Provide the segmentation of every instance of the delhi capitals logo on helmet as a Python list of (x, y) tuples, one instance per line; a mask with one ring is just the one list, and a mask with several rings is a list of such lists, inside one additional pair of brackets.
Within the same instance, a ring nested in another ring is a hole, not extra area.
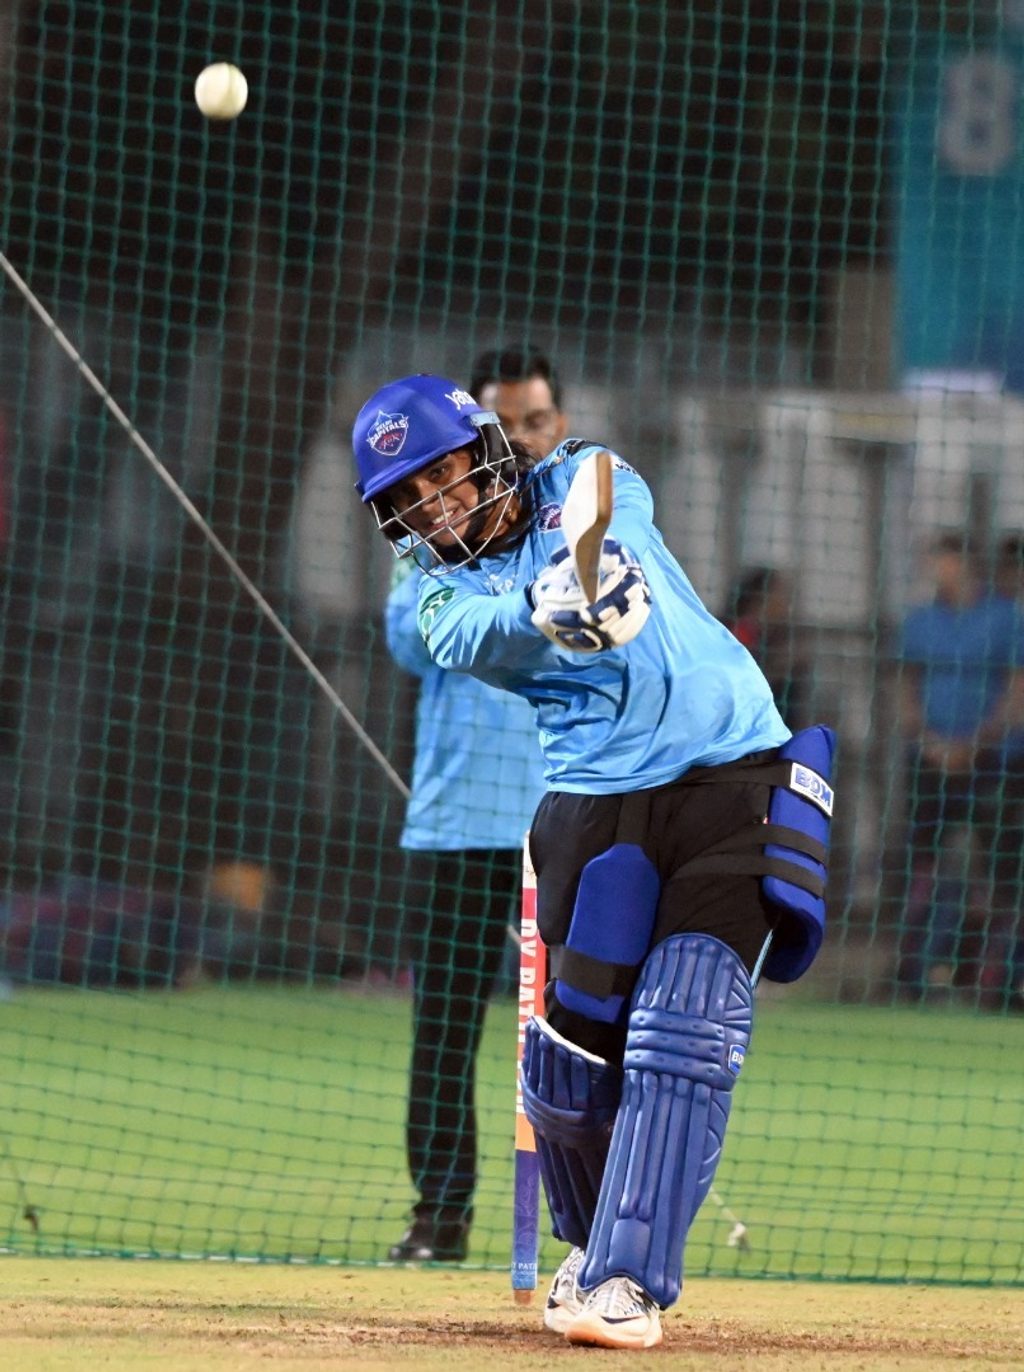
[(367, 433), (367, 440), (372, 450), (385, 457), (394, 457), (401, 451), (409, 431), (409, 420), (406, 414), (378, 412), (377, 419)]

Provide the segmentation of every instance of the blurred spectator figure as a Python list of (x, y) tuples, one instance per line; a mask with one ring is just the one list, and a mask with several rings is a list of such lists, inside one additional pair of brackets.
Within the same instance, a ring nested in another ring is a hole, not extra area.
[(934, 592), (928, 601), (911, 609), (905, 619), (897, 652), (900, 663), (899, 717), (907, 752), (908, 844), (906, 871), (909, 886), (896, 977), (905, 994), (917, 999), (931, 990), (960, 985), (975, 986), (986, 1009), (1006, 1006), (1013, 990), (1012, 949), (1021, 901), (1021, 805), (1024, 770), (1024, 619), (1017, 601), (994, 593), (982, 582), (974, 550), (963, 533), (945, 531), (932, 540), (924, 562)]
[(568, 434), (568, 419), (562, 408), (562, 388), (558, 374), (546, 355), (531, 347), (515, 347), (483, 353), (477, 360), (471, 378), (471, 392), (481, 405), (495, 411), (510, 442), (521, 442), (531, 449), (538, 459), (547, 455)]
[[(486, 1006), (503, 961), (509, 923), (517, 924), (522, 843), (545, 788), (534, 711), (525, 701), (462, 673), (445, 671), (432, 663), (416, 623), (421, 572), (410, 559), (399, 563), (386, 610), (387, 643), (397, 663), (419, 678), (412, 785), (400, 844), (410, 853), (406, 920), (414, 967), (413, 1044), (407, 1115), (407, 1154), (412, 1180), (419, 1195), (408, 1230), (388, 1254), (393, 1261), (459, 1261), (466, 1256), (477, 1170), (475, 1070)], [(471, 383), (476, 400), (497, 413), (510, 441), (524, 443), (540, 458), (561, 441), (567, 430), (557, 375), (547, 357), (527, 347), (485, 353), (475, 365)]]
[(791, 577), (782, 570), (767, 566), (751, 566), (741, 571), (731, 597), (723, 622), (755, 658), (769, 682), (778, 708), (788, 726), (796, 731), (812, 722), (809, 710), (811, 693), (810, 660), (800, 641), (800, 635), (794, 621), (794, 589)]

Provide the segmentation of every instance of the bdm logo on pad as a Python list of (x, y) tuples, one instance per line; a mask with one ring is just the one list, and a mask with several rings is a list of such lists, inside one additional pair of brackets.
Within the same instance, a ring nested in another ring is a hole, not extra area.
[(728, 1059), (728, 1068), (734, 1074), (738, 1074), (743, 1064), (745, 1054), (745, 1050), (739, 1045), (735, 1045), (730, 1048)]
[(367, 440), (371, 448), (379, 454), (386, 457), (393, 457), (402, 449), (408, 433), (410, 419), (403, 413), (387, 413), (379, 411), (376, 421), (367, 434)]
[(833, 812), (834, 792), (827, 782), (816, 772), (802, 764), (794, 762), (792, 768), (789, 789), (805, 797), (831, 818)]

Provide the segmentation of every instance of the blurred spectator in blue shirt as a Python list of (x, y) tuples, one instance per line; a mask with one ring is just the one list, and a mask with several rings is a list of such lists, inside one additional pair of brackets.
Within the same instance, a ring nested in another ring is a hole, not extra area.
[(976, 987), (988, 1008), (1005, 1006), (1012, 991), (1011, 930), (1017, 925), (1021, 898), (1019, 813), (1024, 773), (1020, 745), (1024, 720), (1024, 621), (1018, 602), (995, 594), (984, 584), (967, 537), (957, 532), (937, 535), (925, 556), (934, 596), (907, 613), (900, 638), (900, 723), (907, 750), (910, 891), (897, 971), (898, 982), (912, 997), (955, 984)]

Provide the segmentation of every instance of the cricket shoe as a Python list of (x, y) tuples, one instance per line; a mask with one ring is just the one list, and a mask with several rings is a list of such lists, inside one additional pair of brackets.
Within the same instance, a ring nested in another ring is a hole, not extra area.
[(544, 1315), (544, 1326), (557, 1334), (565, 1334), (571, 1322), (582, 1309), (584, 1297), (577, 1284), (578, 1273), (585, 1256), (584, 1250), (574, 1246), (556, 1271), (547, 1299)]
[(605, 1281), (586, 1295), (582, 1308), (565, 1330), (565, 1336), (570, 1343), (616, 1349), (646, 1349), (660, 1345), (662, 1338), (659, 1307), (634, 1280), (618, 1275)]

